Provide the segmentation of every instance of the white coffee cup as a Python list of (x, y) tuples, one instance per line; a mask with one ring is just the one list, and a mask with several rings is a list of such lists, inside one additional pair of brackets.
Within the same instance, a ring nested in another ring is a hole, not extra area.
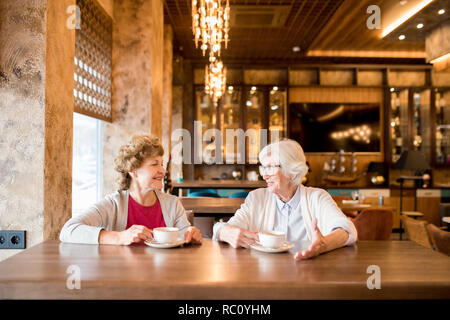
[(177, 242), (179, 229), (174, 227), (159, 227), (153, 229), (153, 236), (155, 241), (159, 243), (172, 243)]
[(259, 235), (259, 241), (262, 246), (269, 248), (277, 248), (282, 246), (285, 241), (285, 232), (271, 231), (269, 232), (259, 232), (258, 237)]

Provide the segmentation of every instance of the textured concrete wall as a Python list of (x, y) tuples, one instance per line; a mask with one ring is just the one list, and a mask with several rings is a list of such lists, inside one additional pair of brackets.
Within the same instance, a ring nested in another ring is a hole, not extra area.
[[(27, 247), (43, 241), (43, 228), (44, 192), (43, 188), (44, 164), (44, 119), (45, 83), (45, 43), (46, 21), (46, 1), (39, 1), (19, 0), (15, 1), (0, 1), (0, 184), (0, 230), (27, 230)], [(0, 250), (0, 261), (20, 251), (21, 250)]]
[[(71, 186), (73, 83), (73, 65), (74, 31), (66, 28), (66, 9), (68, 5), (75, 3), (75, 0), (48, 1), (44, 0), (19, 0), (15, 1), (0, 1), (0, 203), (0, 229), (13, 230), (27, 230), (27, 248), (39, 243), (43, 240), (57, 237), (61, 226), (71, 215)], [(1, 250), (0, 260), (7, 258), (21, 250)]]
[[(155, 67), (153, 56), (158, 54), (162, 60), (163, 44), (163, 18), (162, 3), (159, 14), (154, 12), (155, 3), (161, 0), (145, 1), (137, 1), (115, 0), (113, 9), (114, 15), (112, 62), (112, 123), (104, 123), (103, 128), (103, 194), (105, 195), (117, 190), (117, 174), (114, 169), (114, 160), (121, 145), (127, 142), (135, 133), (150, 133), (153, 107), (159, 99), (159, 113), (161, 113), (162, 91), (158, 99), (151, 95), (155, 92), (153, 82), (158, 83), (162, 90), (163, 77), (161, 60), (160, 65)], [(154, 47), (154, 37), (159, 37), (162, 44), (158, 47)], [(161, 16), (157, 20), (153, 17), (158, 14)], [(155, 68), (160, 71), (154, 72)]]

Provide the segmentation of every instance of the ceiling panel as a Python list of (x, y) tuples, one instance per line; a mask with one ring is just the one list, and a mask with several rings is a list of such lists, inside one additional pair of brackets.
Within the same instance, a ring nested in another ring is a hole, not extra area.
[[(424, 41), (414, 41), (400, 42), (389, 38), (381, 40), (379, 36), (380, 30), (370, 30), (366, 27), (367, 7), (374, 4), (379, 5), (382, 9), (387, 3), (398, 0), (229, 0), (232, 15), (236, 15), (237, 25), (232, 24), (229, 33), (230, 39), (227, 50), (222, 50), (222, 59), (227, 63), (290, 63), (298, 61), (307, 61), (312, 58), (305, 56), (309, 50), (358, 50), (424, 51)], [(191, 0), (164, 0), (165, 23), (171, 24), (173, 28), (175, 47), (184, 57), (197, 62), (206, 62), (207, 58), (202, 56), (201, 50), (195, 48), (192, 31), (191, 8)], [(241, 18), (250, 13), (255, 15), (246, 17), (248, 24), (243, 24)], [(293, 46), (300, 46), (300, 52), (293, 52)], [(270, 24), (270, 11), (275, 19)]]

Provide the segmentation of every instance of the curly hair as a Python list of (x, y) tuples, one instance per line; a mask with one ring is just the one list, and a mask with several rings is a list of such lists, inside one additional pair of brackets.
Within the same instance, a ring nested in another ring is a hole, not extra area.
[(130, 142), (120, 147), (118, 154), (114, 161), (115, 163), (115, 169), (120, 175), (118, 180), (119, 190), (128, 190), (131, 183), (131, 175), (128, 173), (140, 167), (145, 160), (150, 157), (163, 156), (164, 150), (158, 137), (151, 135), (143, 134), (141, 135), (135, 135), (131, 138)]

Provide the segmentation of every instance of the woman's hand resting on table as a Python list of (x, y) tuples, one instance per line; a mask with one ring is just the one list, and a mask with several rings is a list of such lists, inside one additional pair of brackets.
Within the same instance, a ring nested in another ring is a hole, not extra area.
[(219, 235), (219, 239), (228, 243), (233, 247), (236, 248), (240, 247), (249, 248), (249, 246), (259, 240), (258, 233), (256, 232), (251, 232), (242, 228), (236, 226), (229, 225), (223, 226), (220, 230)]
[(142, 241), (149, 240), (153, 240), (153, 234), (151, 230), (144, 226), (140, 225), (134, 225), (129, 228), (121, 232), (115, 231), (100, 230), (98, 242), (100, 244), (127, 245), (134, 243), (138, 243)]
[(185, 243), (201, 244), (202, 242), (202, 236), (200, 231), (198, 228), (191, 226), (192, 227), (188, 227), (184, 234), (184, 237)]
[[(129, 228), (121, 232), (101, 230), (99, 237), (99, 243), (102, 244), (129, 245), (133, 243), (137, 243), (153, 239), (153, 234), (152, 230), (144, 226), (140, 225), (134, 225)], [(202, 244), (202, 237), (199, 229), (191, 226), (192, 227), (188, 227), (184, 234), (184, 239), (186, 243)]]
[(153, 235), (152, 230), (147, 228), (147, 227), (140, 225), (134, 225), (129, 228), (128, 229), (121, 232), (119, 232), (119, 245), (129, 245), (133, 243), (137, 243), (148, 240), (152, 240), (153, 239)]

